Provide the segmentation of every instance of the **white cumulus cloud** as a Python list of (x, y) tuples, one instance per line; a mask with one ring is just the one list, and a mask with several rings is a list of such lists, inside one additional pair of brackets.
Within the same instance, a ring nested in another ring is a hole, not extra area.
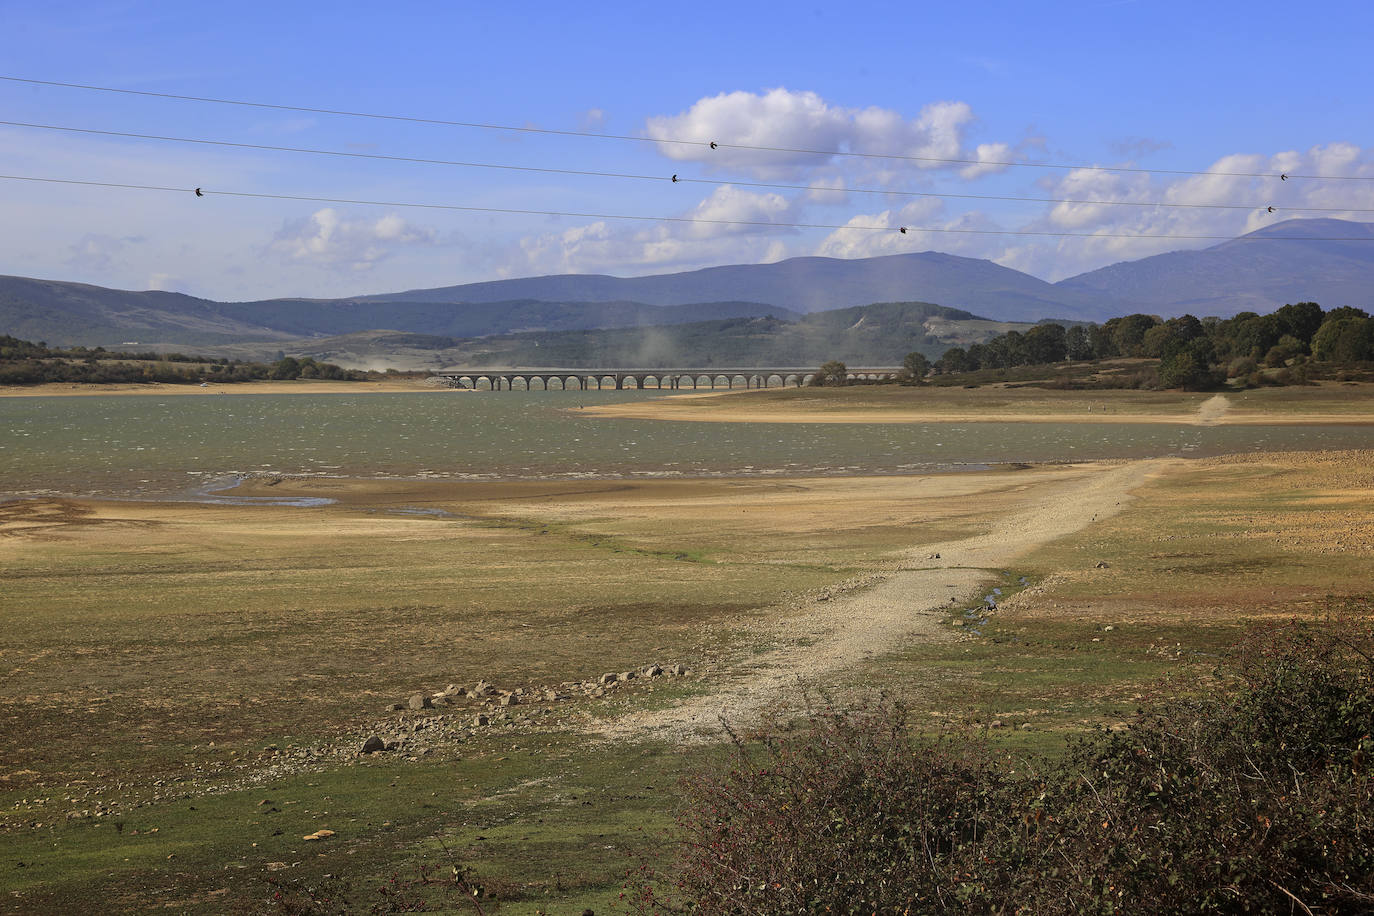
[(433, 245), (437, 239), (433, 230), (413, 225), (398, 215), (388, 214), (376, 219), (350, 219), (332, 207), (325, 207), (303, 219), (288, 221), (277, 233), (267, 249), (287, 261), (360, 272), (366, 272), (404, 247)]
[[(794, 150), (876, 153), (936, 160), (974, 157), (964, 149), (965, 133), (976, 117), (968, 104), (960, 101), (938, 101), (925, 105), (914, 119), (880, 107), (850, 108), (832, 105), (815, 92), (775, 88), (760, 93), (736, 91), (701, 99), (677, 115), (649, 118), (645, 133), (657, 141), (660, 153), (674, 160), (701, 162), (711, 167), (748, 173), (761, 177), (793, 176), (831, 164), (835, 157)], [(939, 161), (916, 161), (911, 166), (925, 169), (949, 166)], [(720, 144), (715, 150), (704, 144), (712, 141)], [(741, 146), (769, 149), (736, 149)]]
[(980, 143), (974, 150), (973, 158), (977, 160), (976, 164), (971, 164), (959, 169), (960, 177), (970, 180), (1004, 171), (1009, 167), (1006, 163), (1015, 161), (1013, 150), (1007, 143)]
[(1327, 217), (1367, 222), (1374, 207), (1374, 181), (1326, 180), (1296, 177), (1285, 182), (1269, 177), (1281, 173), (1317, 176), (1339, 175), (1374, 179), (1374, 150), (1340, 143), (1272, 154), (1233, 154), (1218, 158), (1201, 174), (1173, 176), (1079, 168), (1040, 184), (1050, 197), (1099, 203), (1057, 203), (1019, 228), (1030, 231), (1080, 233), (1089, 236), (1019, 242), (999, 261), (1050, 279), (1058, 279), (1110, 263), (1179, 249), (1204, 247), (1290, 219)]
[(794, 232), (785, 225), (795, 220), (795, 202), (779, 194), (754, 192), (723, 184), (683, 214), (684, 222), (669, 221), (648, 225), (603, 220), (557, 232), (526, 237), (520, 242), (522, 264), (514, 268), (515, 273), (593, 272), (622, 270), (634, 273), (669, 270), (715, 263), (741, 263), (778, 259), (786, 254), (778, 234)]

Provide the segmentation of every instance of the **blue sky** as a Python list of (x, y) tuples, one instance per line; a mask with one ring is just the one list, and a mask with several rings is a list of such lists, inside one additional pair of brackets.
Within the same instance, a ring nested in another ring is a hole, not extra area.
[[(806, 5), (738, 4), (361, 4), (14, 3), (3, 2), (7, 51), (0, 75), (170, 93), (517, 126), (765, 146), (852, 150), (940, 158), (1194, 170), (1374, 176), (1374, 4), (1120, 2)], [(0, 174), (206, 189), (208, 196), (0, 180), (0, 273), (183, 291), (218, 299), (349, 295), (545, 273), (594, 272), (635, 275), (807, 255), (853, 257), (935, 249), (995, 261), (1052, 280), (1123, 259), (1207, 243), (1113, 235), (1235, 235), (1296, 215), (1374, 220), (1374, 181), (1303, 181), (990, 166), (768, 153), (415, 124), (163, 100), (0, 81), (0, 120), (383, 155), (654, 175), (655, 181), (567, 176), (222, 148), (0, 126)], [(479, 207), (718, 219), (727, 224), (643, 222), (228, 197), (222, 191)], [(1232, 205), (1240, 209), (1034, 203), (912, 196), (918, 193)], [(1086, 233), (1094, 238), (997, 235), (988, 230)], [(788, 222), (853, 228), (796, 230)]]

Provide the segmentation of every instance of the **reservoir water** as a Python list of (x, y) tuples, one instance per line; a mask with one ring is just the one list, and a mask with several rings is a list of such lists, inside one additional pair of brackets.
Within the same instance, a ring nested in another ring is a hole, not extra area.
[(743, 424), (689, 423), (591, 417), (577, 406), (658, 397), (658, 392), (510, 392), (495, 393), (295, 394), (45, 397), (0, 398), (0, 499), (41, 495), (133, 497), (194, 497), (241, 475), (261, 473), (455, 479), (894, 473), (970, 469), (997, 463), (1067, 461), (1172, 455), (1201, 456), (1265, 449), (1365, 448), (1374, 443), (1374, 428), (1355, 426), (1177, 426), (1161, 424), (1024, 423), (856, 424)]

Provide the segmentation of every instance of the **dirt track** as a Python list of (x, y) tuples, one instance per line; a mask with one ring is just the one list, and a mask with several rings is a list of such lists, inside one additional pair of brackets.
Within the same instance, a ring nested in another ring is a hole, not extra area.
[(664, 710), (634, 713), (604, 724), (599, 731), (608, 738), (658, 737), (678, 741), (710, 740), (720, 736), (722, 718), (733, 727), (749, 727), (763, 713), (812, 686), (826, 686), (840, 672), (918, 636), (924, 639), (948, 639), (951, 632), (940, 624), (950, 607), (976, 600), (994, 572), (1009, 565), (1030, 549), (1081, 529), (1120, 510), (1129, 500), (1131, 491), (1150, 477), (1162, 473), (1179, 459), (1160, 459), (1116, 465), (1086, 465), (1066, 469), (1047, 481), (1031, 482), (1015, 496), (1015, 502), (986, 534), (912, 550), (872, 584), (776, 617), (777, 622), (758, 627), (758, 639), (785, 645), (752, 657), (747, 665), (725, 673), (714, 691)]

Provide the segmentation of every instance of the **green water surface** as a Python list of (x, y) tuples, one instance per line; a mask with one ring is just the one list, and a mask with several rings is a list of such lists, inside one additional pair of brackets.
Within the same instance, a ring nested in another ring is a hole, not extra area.
[(738, 424), (654, 421), (587, 416), (577, 406), (658, 397), (657, 392), (511, 392), (491, 393), (287, 394), (0, 398), (0, 498), (45, 495), (145, 497), (192, 496), (248, 473), (471, 479), (882, 473), (963, 469), (1001, 463), (1205, 455), (1273, 448), (1320, 449), (1370, 447), (1374, 430), (1357, 426), (1175, 426), (1156, 424), (1021, 423), (857, 424)]

